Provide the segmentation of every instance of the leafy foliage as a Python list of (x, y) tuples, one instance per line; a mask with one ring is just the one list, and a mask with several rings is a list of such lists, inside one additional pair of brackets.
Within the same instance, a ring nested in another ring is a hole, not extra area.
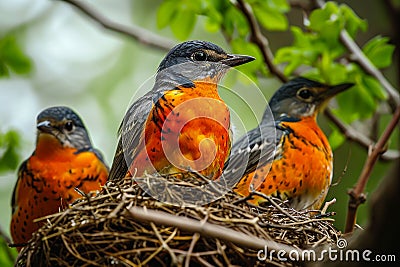
[[(9, 34), (0, 39), (0, 78), (9, 76), (11, 72), (13, 72), (20, 75), (27, 74), (32, 70), (32, 61), (24, 52), (20, 47), (15, 36), (13, 34)], [(18, 132), (10, 129), (7, 133), (0, 132), (0, 173), (16, 169), (20, 160), (20, 150), (21, 138)]]
[[(355, 88), (337, 97), (340, 110), (336, 114), (349, 123), (357, 119), (364, 119), (370, 117), (375, 111), (379, 102), (386, 99), (386, 94), (384, 90), (377, 80), (367, 74), (355, 63), (351, 62), (351, 56), (347, 55), (347, 51), (338, 38), (342, 30), (347, 30), (350, 36), (354, 37), (359, 30), (367, 31), (367, 23), (356, 15), (352, 9), (345, 5), (338, 5), (333, 2), (329, 2), (321, 9), (317, 9), (311, 13), (307, 29), (303, 30), (298, 27), (292, 27), (292, 32), (294, 36), (294, 42), (292, 46), (284, 47), (278, 50), (275, 59), (275, 63), (285, 63), (285, 75), (291, 75), (300, 67), (307, 68), (303, 75), (315, 79), (330, 83), (352, 82), (356, 84)], [(393, 46), (387, 44), (388, 38), (376, 37), (364, 46), (363, 51), (376, 67), (385, 67), (391, 64), (391, 57), (394, 49)], [(353, 110), (356, 105), (358, 110)]]
[(4, 266), (2, 267), (9, 266), (14, 266), (14, 262), (17, 256), (17, 252), (16, 249), (12, 249), (8, 247), (8, 245), (4, 239), (0, 237), (0, 266)]
[[(286, 15), (290, 8), (286, 0), (250, 0), (245, 1), (250, 5), (259, 24), (264, 30), (275, 31), (286, 31), (289, 27), (294, 39), (292, 44), (278, 49), (276, 53), (274, 63), (282, 64), (285, 76), (300, 75), (331, 84), (347, 82), (355, 83), (354, 88), (336, 97), (340, 109), (335, 110), (335, 114), (345, 121), (350, 123), (356, 120), (370, 118), (375, 112), (380, 102), (387, 99), (387, 95), (380, 83), (374, 78), (365, 72), (351, 57), (340, 40), (341, 31), (346, 30), (351, 37), (355, 38), (358, 32), (367, 30), (367, 22), (359, 17), (349, 6), (329, 1), (322, 8), (313, 10), (304, 25), (289, 25)], [(226, 0), (197, 0), (193, 1), (185, 0), (174, 1), (168, 0), (162, 3), (158, 10), (157, 18), (159, 28), (169, 26), (174, 34), (179, 40), (188, 38), (196, 22), (196, 15), (207, 16), (205, 28), (211, 32), (221, 31), (231, 45), (233, 52), (251, 55), (259, 59), (263, 58), (257, 46), (248, 40), (250, 29), (246, 19), (233, 2)], [(391, 65), (394, 46), (388, 44), (388, 38), (377, 36), (364, 45), (363, 51), (372, 63), (378, 68), (383, 68)], [(266, 75), (268, 71), (263, 61), (259, 60), (239, 68), (256, 82), (258, 74)], [(335, 128), (330, 139), (333, 147), (339, 146), (345, 139)]]
[(249, 1), (249, 2), (253, 9), (256, 17), (259, 22), (265, 29), (272, 30), (278, 30), (283, 31), (288, 28), (288, 21), (284, 13), (289, 12), (289, 6), (286, 0), (273, 0), (269, 1)]
[(190, 1), (186, 0), (181, 0), (177, 1), (173, 0), (167, 0), (162, 3), (159, 8), (157, 14), (157, 24), (159, 28), (163, 28), (169, 25), (173, 33), (178, 39), (183, 40), (188, 38), (193, 29), (196, 22), (196, 14), (202, 13), (202, 6), (200, 0), (194, 0)]
[(11, 35), (7, 35), (0, 39), (0, 76), (9, 76), (11, 71), (17, 74), (26, 74), (30, 72), (32, 68), (32, 64), (31, 60), (28, 56), (24, 54), (16, 40), (15, 36)]
[(364, 45), (363, 50), (363, 51), (367, 56), (372, 63), (378, 68), (384, 68), (390, 66), (392, 62), (392, 55), (394, 51), (394, 46), (389, 44), (388, 45), (389, 38), (385, 37), (377, 36), (375, 38), (371, 39), (368, 43)]
[(19, 154), (21, 142), (21, 138), (18, 132), (14, 131), (15, 130), (11, 130), (3, 134), (0, 131), (0, 173), (7, 171), (14, 170), (17, 168), (20, 161), (20, 154)]

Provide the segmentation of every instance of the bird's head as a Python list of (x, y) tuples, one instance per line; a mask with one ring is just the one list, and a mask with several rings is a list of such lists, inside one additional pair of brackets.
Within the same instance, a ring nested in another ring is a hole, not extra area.
[(251, 56), (230, 54), (226, 53), (222, 48), (210, 42), (204, 41), (194, 40), (181, 43), (172, 48), (159, 65), (158, 74), (165, 78), (164, 73), (169, 79), (180, 81), (181, 80), (194, 81), (209, 80), (217, 83), (223, 76), (229, 68), (244, 64), (254, 60)]
[(74, 111), (67, 107), (61, 106), (51, 107), (44, 110), (37, 116), (37, 142), (43, 139), (54, 138), (64, 147), (74, 148), (78, 150), (92, 147), (91, 143), (85, 127), (81, 119)]
[[(332, 86), (327, 85), (301, 77), (298, 77), (286, 83), (279, 88), (272, 97), (269, 103), (274, 119), (277, 119), (282, 116), (287, 116), (299, 119), (306, 117), (316, 117), (318, 113), (322, 111), (331, 98), (353, 86), (355, 84), (349, 83), (340, 84)], [(269, 113), (264, 115), (264, 117), (268, 117)]]

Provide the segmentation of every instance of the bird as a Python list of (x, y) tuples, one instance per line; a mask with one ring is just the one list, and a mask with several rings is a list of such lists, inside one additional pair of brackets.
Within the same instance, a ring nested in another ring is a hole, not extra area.
[(106, 182), (109, 170), (100, 152), (92, 146), (88, 133), (81, 118), (69, 107), (62, 106), (48, 107), (38, 114), (36, 124), (37, 131), (36, 146), (31, 156), (20, 165), (18, 172), (18, 178), (14, 188), (11, 202), (12, 210), (10, 229), (13, 241), (19, 252), (31, 238), (33, 233), (42, 226), (43, 222), (34, 222), (34, 220), (55, 213), (65, 208), (76, 199), (81, 198), (83, 194), (91, 195), (92, 192), (99, 191)]
[(297, 210), (316, 209), (320, 208), (326, 196), (332, 180), (333, 168), (333, 154), (327, 138), (317, 123), (317, 116), (334, 96), (352, 87), (353, 83), (346, 83), (330, 86), (302, 77), (297, 77), (282, 85), (273, 95), (264, 113), (259, 126), (244, 135), (233, 144), (230, 157), (224, 171), (224, 176), (234, 181), (233, 191), (243, 197), (248, 197), (248, 202), (255, 205), (265, 205), (269, 200), (263, 196), (275, 197), (287, 202), (288, 206)]
[(168, 175), (181, 174), (185, 177), (184, 173), (195, 172), (211, 180), (218, 178), (221, 174), (231, 148), (230, 127), (230, 113), (228, 107), (218, 94), (218, 83), (230, 68), (254, 61), (254, 57), (243, 55), (229, 54), (216, 44), (207, 41), (197, 40), (192, 40), (178, 44), (169, 51), (158, 67), (154, 84), (151, 90), (131, 105), (125, 115), (119, 131), (119, 139), (109, 176), (110, 181), (120, 180), (132, 176), (139, 177), (145, 174), (153, 174)]

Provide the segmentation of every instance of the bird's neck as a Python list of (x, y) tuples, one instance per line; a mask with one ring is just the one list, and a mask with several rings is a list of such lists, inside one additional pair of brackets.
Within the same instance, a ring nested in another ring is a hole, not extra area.
[(180, 73), (177, 73), (172, 71), (166, 72), (161, 72), (157, 74), (154, 88), (160, 88), (162, 87), (171, 89), (175, 87), (194, 88), (196, 83), (207, 84), (210, 89), (217, 88), (218, 84), (223, 76), (221, 75), (213, 75), (215, 76), (205, 75), (205, 76), (198, 74), (199, 75), (194, 74), (191, 76), (187, 76)]
[(35, 151), (34, 156), (42, 160), (49, 160), (68, 161), (73, 154), (77, 150), (72, 148), (66, 147), (63, 146), (56, 137), (50, 134), (45, 134), (41, 133), (38, 137)]
[(301, 118), (301, 123), (306, 126), (309, 130), (314, 132), (320, 139), (324, 146), (326, 150), (330, 153), (331, 149), (327, 138), (326, 136), (319, 126), (316, 119), (317, 115), (315, 113), (314, 115)]

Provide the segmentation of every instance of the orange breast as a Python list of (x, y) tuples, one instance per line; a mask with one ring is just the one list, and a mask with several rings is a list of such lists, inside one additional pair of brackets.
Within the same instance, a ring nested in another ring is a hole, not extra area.
[[(252, 182), (257, 191), (261, 192), (267, 195), (278, 197), (284, 200), (288, 199), (291, 206), (297, 209), (312, 208), (319, 208), (325, 198), (331, 182), (332, 170), (332, 153), (328, 142), (324, 134), (315, 122), (315, 118), (306, 118), (299, 122), (283, 122), (282, 125), (291, 129), (292, 133), (283, 135), (280, 145), (279, 153), (273, 162), (268, 164), (245, 176), (238, 184), (235, 191), (244, 196), (249, 194), (249, 187)], [(252, 202), (256, 204), (264, 200), (256, 195)]]
[(168, 174), (191, 170), (196, 171), (210, 178), (216, 178), (220, 176), (225, 162), (229, 154), (231, 144), (230, 135), (230, 116), (228, 107), (220, 98), (217, 92), (217, 85), (204, 82), (197, 82), (195, 88), (180, 88), (166, 92), (154, 106), (146, 122), (144, 137), (138, 151), (138, 155), (130, 168), (130, 172), (140, 176), (143, 172), (152, 173), (156, 172)]
[[(36, 151), (21, 167), (15, 192), (15, 209), (12, 216), (11, 227), (11, 233), (15, 244), (27, 242), (30, 238), (32, 233), (38, 229), (42, 224), (32, 222), (35, 219), (58, 212), (76, 199), (82, 197), (74, 188), (76, 187), (88, 194), (92, 191), (98, 190), (105, 184), (108, 174), (108, 169), (98, 157), (91, 151), (75, 154), (76, 150), (68, 148), (63, 148), (51, 140), (51, 137), (47, 137), (39, 141)], [(48, 149), (48, 153), (44, 152)]]

